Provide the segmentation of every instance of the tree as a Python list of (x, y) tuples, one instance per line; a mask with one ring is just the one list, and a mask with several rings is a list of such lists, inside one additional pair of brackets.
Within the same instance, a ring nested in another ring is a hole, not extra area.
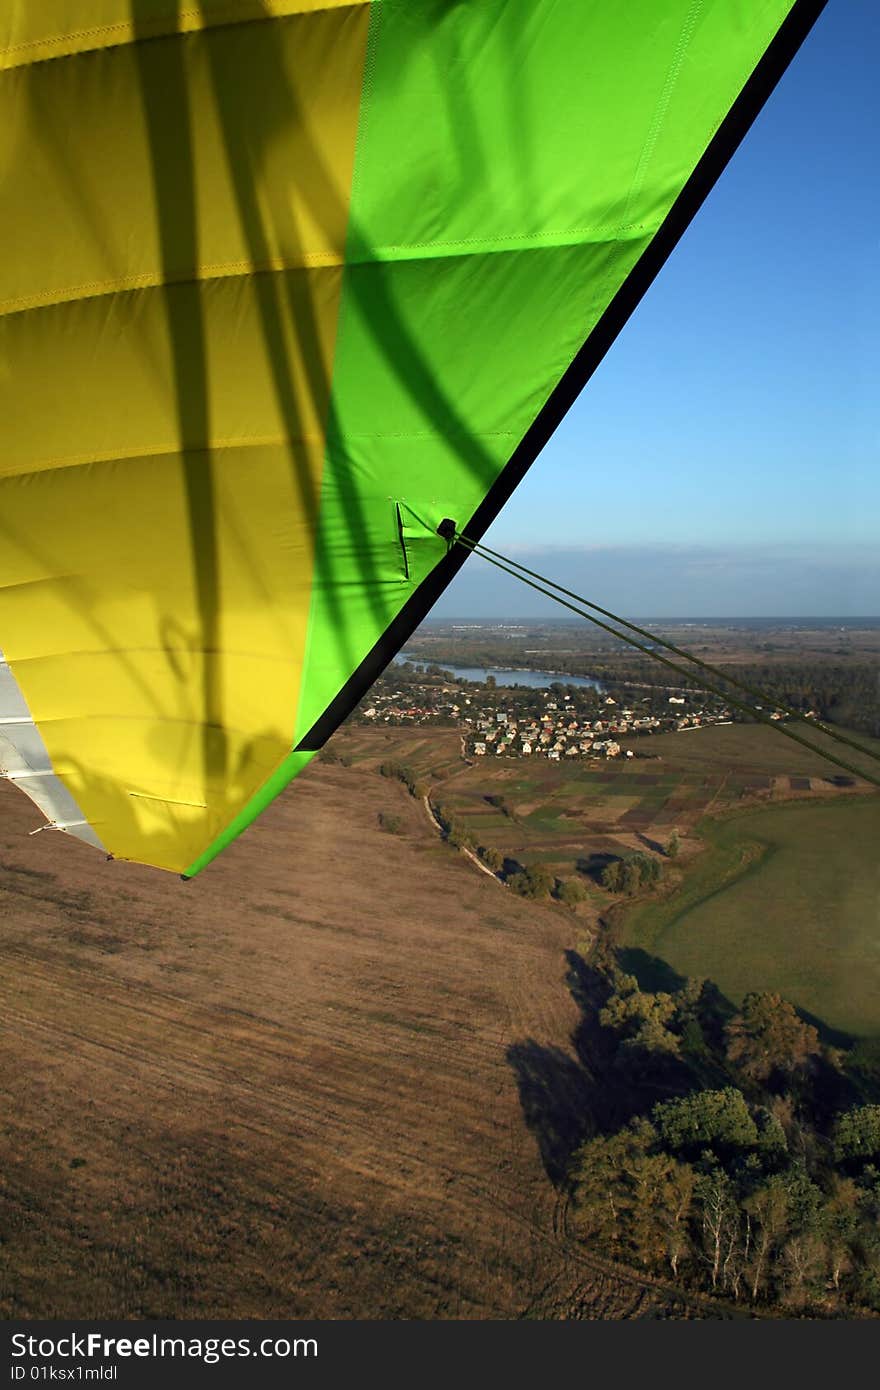
[(767, 1083), (776, 1071), (789, 1077), (805, 1067), (821, 1050), (818, 1034), (815, 1028), (801, 1019), (791, 1003), (772, 992), (753, 992), (745, 996), (741, 1010), (727, 1025), (727, 1062), (750, 1081), (762, 1084)]
[(450, 823), (447, 834), (447, 841), (453, 848), (460, 849), (473, 849), (474, 843), (472, 835), (458, 823), (454, 821)]
[(621, 882), (622, 860), (616, 859), (611, 861), (603, 868), (600, 879), (602, 886), (611, 892), (616, 892), (620, 890)]
[(759, 1187), (746, 1199), (744, 1206), (751, 1229), (751, 1257), (746, 1269), (752, 1300), (756, 1301), (761, 1291), (776, 1250), (788, 1231), (789, 1215), (789, 1200), (784, 1178), (776, 1175)]
[(677, 831), (673, 831), (666, 846), (666, 854), (669, 859), (675, 859), (678, 855), (680, 851), (680, 839)]
[(504, 855), (498, 850), (492, 847), (482, 847), (481, 852), (482, 858), (487, 867), (495, 873), (500, 873), (504, 866)]
[(631, 860), (624, 860), (622, 865), (621, 886), (622, 890), (628, 895), (632, 895), (637, 892), (641, 884), (641, 877), (638, 865)]
[(852, 1180), (833, 1175), (831, 1189), (822, 1209), (821, 1218), (829, 1271), (835, 1290), (839, 1291), (842, 1277), (853, 1269), (853, 1250), (858, 1241), (860, 1190)]
[(380, 776), (401, 781), (407, 788), (413, 797), (420, 798), (424, 795), (424, 787), (417, 779), (412, 769), (405, 765), (395, 761), (384, 761), (379, 768)]
[(611, 1028), (620, 1035), (624, 1045), (642, 1047), (649, 1051), (677, 1053), (680, 1045), (678, 1037), (667, 1027), (675, 1015), (675, 1002), (672, 996), (665, 993), (642, 992), (635, 977), (616, 970), (612, 976), (614, 989), (598, 1017), (603, 1027)]
[(557, 897), (565, 906), (574, 909), (583, 901), (586, 895), (583, 887), (577, 880), (569, 879), (560, 882), (557, 891)]
[(601, 1247), (615, 1251), (625, 1243), (629, 1235), (629, 1221), (632, 1199), (622, 1178), (629, 1163), (648, 1152), (656, 1136), (650, 1124), (636, 1122), (613, 1136), (601, 1136), (588, 1141), (574, 1154), (570, 1170), (573, 1199), (573, 1221), (580, 1235), (595, 1241)]
[(834, 1154), (837, 1161), (855, 1160), (863, 1163), (873, 1159), (880, 1159), (880, 1104), (856, 1107), (844, 1113), (837, 1119), (833, 1135)]
[(698, 1180), (696, 1190), (700, 1212), (703, 1255), (709, 1269), (712, 1288), (716, 1290), (722, 1271), (722, 1265), (726, 1252), (736, 1239), (739, 1217), (732, 1181), (721, 1168), (715, 1168)]
[(538, 899), (549, 894), (553, 886), (553, 880), (547, 871), (539, 867), (532, 867), (511, 876), (507, 881), (508, 887), (521, 896), (530, 899)]
[(666, 1196), (667, 1255), (673, 1275), (677, 1278), (681, 1263), (692, 1256), (692, 1245), (689, 1233), (689, 1219), (695, 1195), (697, 1176), (693, 1168), (688, 1164), (676, 1162), (667, 1179)]
[(665, 1153), (646, 1153), (633, 1155), (623, 1171), (631, 1202), (628, 1237), (631, 1253), (643, 1266), (658, 1267), (668, 1258), (677, 1266), (689, 1251), (686, 1220), (695, 1184), (695, 1176), (692, 1170)]
[(660, 860), (649, 854), (639, 852), (629, 857), (629, 861), (637, 867), (641, 884), (648, 885), (655, 885), (662, 877), (662, 866)]
[(797, 1163), (788, 1168), (782, 1176), (786, 1189), (792, 1228), (795, 1233), (814, 1232), (820, 1226), (823, 1201), (823, 1193), (810, 1176), (803, 1165)]
[(600, 878), (601, 885), (612, 892), (622, 891), (631, 896), (644, 885), (655, 885), (662, 876), (663, 871), (661, 863), (657, 858), (642, 852), (635, 852), (624, 857), (610, 861), (603, 869)]
[(799, 1233), (787, 1240), (782, 1252), (783, 1274), (786, 1292), (785, 1301), (794, 1307), (802, 1307), (819, 1291), (826, 1263), (826, 1252), (824, 1244), (818, 1233), (808, 1231)]
[(575, 1154), (571, 1170), (574, 1202), (574, 1221), (579, 1233), (647, 1267), (657, 1267), (668, 1259), (676, 1270), (689, 1251), (687, 1220), (694, 1188), (694, 1173), (667, 1154), (656, 1152), (656, 1133), (649, 1121), (638, 1119), (613, 1136), (591, 1139)]
[(788, 1151), (788, 1144), (785, 1130), (778, 1115), (770, 1109), (757, 1106), (754, 1115), (758, 1136), (758, 1145), (767, 1166), (772, 1166), (778, 1161), (783, 1161)]
[(530, 891), (529, 896), (536, 898), (547, 896), (551, 891), (554, 885), (554, 881), (550, 874), (539, 866), (527, 868), (526, 873)]
[(691, 1151), (694, 1156), (708, 1149), (720, 1156), (756, 1146), (758, 1139), (758, 1131), (740, 1091), (730, 1087), (721, 1090), (704, 1090), (655, 1105), (651, 1117), (665, 1147), (673, 1151)]

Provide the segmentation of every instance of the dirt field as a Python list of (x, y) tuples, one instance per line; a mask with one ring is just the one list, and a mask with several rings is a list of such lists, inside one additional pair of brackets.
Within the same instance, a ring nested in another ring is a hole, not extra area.
[[(563, 910), (520, 902), (443, 844), (403, 787), (356, 767), (315, 765), (259, 823), (196, 882), (103, 859), (53, 831), (27, 838), (39, 819), (24, 797), (0, 782), (0, 1313), (8, 1317), (613, 1317), (682, 1315), (701, 1310), (567, 1245), (561, 1204), (540, 1162), (549, 1137), (570, 1127), (580, 1077), (568, 1040), (579, 1013), (564, 984), (564, 956), (576, 924)], [(403, 818), (403, 834), (388, 835), (376, 823), (382, 809)]]

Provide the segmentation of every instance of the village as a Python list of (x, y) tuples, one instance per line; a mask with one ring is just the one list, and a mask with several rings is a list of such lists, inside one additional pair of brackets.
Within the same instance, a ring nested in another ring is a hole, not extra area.
[(608, 693), (600, 688), (580, 688), (555, 682), (551, 688), (499, 687), (491, 681), (479, 683), (454, 680), (438, 668), (430, 668), (420, 683), (413, 679), (416, 668), (397, 667), (385, 675), (353, 717), (355, 722), (377, 725), (429, 725), (460, 728), (465, 757), (544, 757), (551, 761), (649, 756), (648, 752), (620, 745), (619, 738), (696, 730), (703, 727), (734, 722), (731, 709), (708, 707), (699, 692), (676, 693), (660, 688), (625, 705), (623, 692)]

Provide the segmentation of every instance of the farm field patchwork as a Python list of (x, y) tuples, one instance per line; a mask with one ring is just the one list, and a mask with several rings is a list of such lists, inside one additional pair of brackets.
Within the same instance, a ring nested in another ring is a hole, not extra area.
[(401, 761), (414, 771), (433, 797), (472, 837), (477, 845), (498, 851), (527, 867), (539, 864), (563, 878), (581, 873), (592, 858), (662, 847), (674, 831), (687, 836), (704, 814), (742, 805), (817, 795), (833, 796), (846, 788), (835, 780), (834, 770), (824, 760), (760, 727), (738, 725), (697, 730), (688, 735), (666, 735), (632, 742), (629, 747), (652, 756), (608, 762), (562, 761), (487, 757), (466, 764), (460, 757), (460, 737), (455, 730), (378, 729), (350, 728), (339, 737), (338, 748), (358, 764), (375, 766), (384, 759)]
[(431, 796), (482, 846), (500, 851), (510, 863), (542, 868), (561, 879), (576, 877), (590, 889), (586, 912), (595, 918), (614, 904), (606, 892), (590, 883), (607, 859), (637, 851), (663, 849), (674, 829), (683, 839), (682, 884), (673, 896), (636, 905), (627, 914), (623, 943), (661, 957), (682, 973), (712, 977), (735, 1000), (750, 989), (775, 988), (833, 1028), (865, 1037), (880, 1033), (880, 800), (815, 755), (762, 727), (737, 725), (655, 737), (631, 745), (653, 756), (605, 764), (485, 758), (469, 765), (454, 757), (457, 735), (449, 730), (418, 738), (416, 731), (350, 731), (339, 744), (366, 759), (379, 748), (413, 767), (427, 782)]
[[(488, 757), (465, 763), (461, 756), (461, 738), (457, 730), (347, 727), (338, 735), (333, 747), (357, 765), (377, 767), (383, 760), (405, 763), (461, 821), (508, 830), (514, 825), (537, 832), (578, 834), (584, 828), (626, 833), (627, 828), (668, 834), (674, 828), (687, 832), (706, 810), (820, 794), (828, 797), (851, 789), (852, 779), (841, 776), (823, 759), (761, 727), (736, 725), (695, 730), (688, 735), (669, 734), (621, 743), (646, 756), (610, 762), (572, 760), (552, 763), (543, 758), (519, 759)], [(499, 816), (488, 797), (502, 797), (508, 814)]]

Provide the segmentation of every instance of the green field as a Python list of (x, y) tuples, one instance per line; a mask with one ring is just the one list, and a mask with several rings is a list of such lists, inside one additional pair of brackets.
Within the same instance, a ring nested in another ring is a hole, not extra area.
[(880, 1033), (880, 799), (847, 797), (836, 800), (792, 803), (701, 823), (699, 830), (708, 847), (687, 870), (681, 890), (667, 901), (637, 907), (626, 917), (623, 942), (661, 958), (683, 975), (711, 977), (734, 1002), (751, 989), (775, 989), (833, 1028), (862, 1037)]

